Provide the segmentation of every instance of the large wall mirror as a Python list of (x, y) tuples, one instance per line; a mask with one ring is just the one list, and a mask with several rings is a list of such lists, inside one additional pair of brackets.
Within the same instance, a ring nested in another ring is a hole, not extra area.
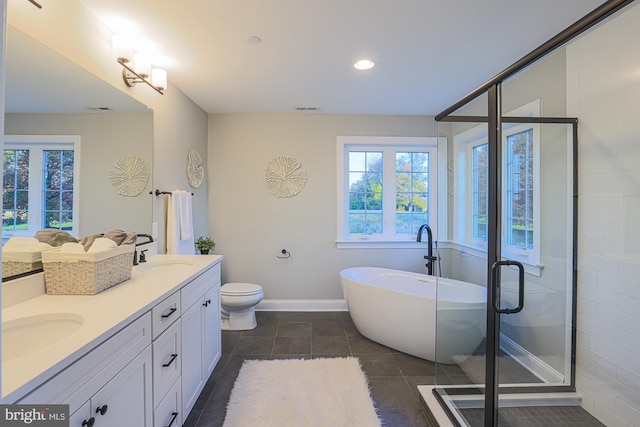
[[(144, 190), (136, 195), (120, 195), (110, 179), (110, 173), (121, 173), (121, 158), (138, 158), (152, 171), (153, 137), (153, 112), (144, 105), (15, 28), (7, 25), (5, 112), (5, 142), (13, 139), (22, 141), (50, 136), (71, 136), (78, 139), (80, 148), (73, 156), (80, 166), (77, 172), (75, 196), (77, 227), (73, 234), (78, 238), (116, 228), (150, 234), (152, 218), (152, 197), (149, 193), (152, 183), (150, 175)], [(6, 225), (3, 220), (3, 245), (11, 236), (26, 235)], [(6, 185), (3, 196), (3, 206), (7, 202)], [(10, 280), (5, 273), (3, 258), (3, 281)], [(7, 157), (5, 153), (3, 172), (6, 171)]]

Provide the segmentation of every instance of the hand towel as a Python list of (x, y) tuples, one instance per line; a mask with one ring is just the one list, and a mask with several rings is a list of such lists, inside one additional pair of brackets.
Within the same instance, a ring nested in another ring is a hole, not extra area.
[(46, 243), (41, 242), (34, 238), (24, 237), (11, 237), (2, 247), (2, 252), (38, 252), (43, 250), (47, 250), (52, 248), (52, 246)]
[[(167, 211), (167, 254), (195, 254), (195, 245), (192, 231), (191, 236), (182, 240), (182, 223), (185, 222), (185, 238), (188, 234), (188, 229), (193, 230), (193, 222), (191, 204), (191, 197), (190, 193), (179, 190), (174, 190), (168, 198)], [(185, 201), (189, 206), (183, 206), (182, 201), (183, 197), (183, 193), (186, 193), (184, 197)]]
[(192, 239), (192, 229), (193, 225), (192, 212), (192, 197), (190, 193), (185, 191), (179, 191), (179, 197), (180, 229), (180, 240), (185, 241)]

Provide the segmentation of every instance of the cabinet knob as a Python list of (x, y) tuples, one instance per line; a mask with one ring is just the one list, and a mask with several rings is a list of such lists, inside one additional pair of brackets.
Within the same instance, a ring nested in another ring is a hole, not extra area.
[(108, 407), (105, 403), (105, 405), (96, 408), (96, 413), (100, 413), (100, 415), (105, 415), (108, 409)]
[(83, 426), (89, 427), (93, 427), (94, 423), (95, 423), (95, 419), (94, 417), (90, 417), (88, 420), (84, 420), (82, 423), (82, 426), (85, 427)]

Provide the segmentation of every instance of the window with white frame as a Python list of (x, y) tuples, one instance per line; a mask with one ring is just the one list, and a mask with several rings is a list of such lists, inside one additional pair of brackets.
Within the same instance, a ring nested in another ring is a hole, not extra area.
[(76, 136), (9, 135), (5, 137), (3, 157), (3, 236), (33, 236), (36, 231), (45, 228), (55, 228), (64, 230), (77, 235), (78, 225), (79, 149), (80, 137)]
[(416, 234), (420, 225), (428, 223), (433, 226), (436, 222), (437, 139), (424, 137), (338, 137), (338, 246), (346, 242), (400, 242), (415, 241)]
[[(507, 123), (503, 126), (502, 157), (502, 253), (504, 257), (516, 259), (535, 266), (539, 265), (541, 248), (540, 235), (541, 226), (540, 209), (540, 126), (536, 124), (525, 124)], [(477, 247), (485, 247), (487, 238), (488, 190), (488, 149), (486, 125), (481, 125), (454, 136), (455, 151), (457, 159), (456, 176), (456, 195), (454, 202), (455, 241)], [(539, 112), (539, 102), (534, 102), (510, 113), (511, 116), (532, 116)]]

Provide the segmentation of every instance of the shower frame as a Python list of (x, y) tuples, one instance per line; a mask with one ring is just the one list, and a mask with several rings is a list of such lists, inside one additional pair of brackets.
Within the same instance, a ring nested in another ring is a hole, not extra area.
[[(490, 284), (491, 266), (501, 259), (500, 223), (501, 219), (500, 175), (502, 124), (507, 123), (563, 124), (572, 125), (573, 147), (573, 212), (572, 285), (571, 342), (571, 365), (570, 384), (537, 387), (515, 386), (499, 386), (498, 377), (498, 360), (500, 327), (499, 316), (490, 305), (493, 298), (491, 286), (488, 286), (487, 305), (487, 327), (484, 396), (484, 427), (498, 426), (498, 393), (538, 393), (575, 391), (576, 356), (577, 282), (577, 235), (578, 213), (577, 207), (578, 187), (577, 157), (578, 135), (578, 118), (552, 117), (502, 117), (501, 88), (504, 81), (561, 47), (573, 39), (637, 0), (609, 0), (540, 46), (434, 117), (437, 122), (486, 122), (488, 126), (489, 161), (488, 178), (489, 197), (488, 201), (487, 258), (487, 283)], [(487, 93), (488, 116), (455, 116), (451, 114)], [(436, 384), (432, 392), (453, 423), (459, 424), (440, 393)], [(466, 394), (470, 392), (478, 393), (478, 388), (449, 389), (443, 388), (448, 395)]]

